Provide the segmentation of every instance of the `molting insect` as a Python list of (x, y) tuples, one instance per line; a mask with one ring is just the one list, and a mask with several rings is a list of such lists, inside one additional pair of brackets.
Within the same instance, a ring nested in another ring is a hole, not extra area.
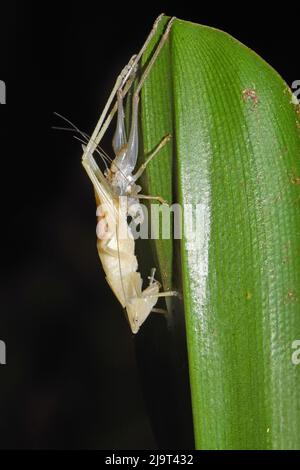
[[(107, 281), (121, 304), (125, 308), (132, 332), (136, 333), (151, 311), (162, 312), (154, 307), (160, 297), (164, 297), (177, 295), (176, 291), (160, 292), (160, 283), (154, 279), (155, 269), (151, 270), (148, 287), (142, 289), (143, 280), (138, 270), (138, 263), (135, 254), (135, 243), (127, 219), (129, 215), (138, 225), (142, 209), (139, 203), (140, 199), (152, 199), (164, 202), (159, 196), (140, 195), (141, 187), (136, 183), (148, 164), (152, 159), (170, 139), (169, 135), (165, 136), (140, 168), (134, 173), (138, 155), (138, 119), (139, 97), (141, 89), (169, 35), (174, 18), (169, 21), (163, 34), (154, 52), (133, 93), (131, 123), (128, 139), (126, 135), (123, 102), (124, 98), (134, 81), (138, 65), (142, 55), (156, 31), (162, 14), (157, 19), (145, 43), (139, 53), (130, 60), (117, 79), (112, 91), (91, 137), (83, 147), (82, 163), (94, 187), (98, 207), (97, 212), (98, 221), (97, 230), (98, 239), (97, 244), (98, 253), (105, 272)], [(99, 145), (105, 132), (117, 111), (117, 124), (112, 143), (115, 157), (104, 173), (99, 168), (93, 155), (97, 152), (106, 159), (110, 158), (101, 150)], [(116, 103), (111, 106), (116, 96)]]

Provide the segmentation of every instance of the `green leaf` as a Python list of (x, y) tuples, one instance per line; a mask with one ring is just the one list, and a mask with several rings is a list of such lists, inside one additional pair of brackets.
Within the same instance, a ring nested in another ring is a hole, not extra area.
[[(300, 338), (300, 163), (299, 110), (291, 103), (291, 92), (277, 73), (252, 51), (224, 32), (176, 19), (170, 36), (142, 90), (141, 111), (142, 135), (145, 155), (153, 149), (165, 134), (171, 132), (173, 140), (149, 165), (144, 180), (144, 192), (165, 197), (170, 203), (190, 204), (194, 207), (193, 224), (196, 218), (195, 207), (199, 204), (199, 222), (196, 241), (190, 241), (184, 238), (180, 241), (181, 265), (175, 273), (177, 246), (170, 240), (157, 240), (155, 244), (158, 263), (165, 288), (174, 287), (174, 279), (182, 277), (185, 316), (196, 448), (203, 449), (300, 449), (300, 366), (292, 363), (292, 342)], [(144, 64), (153, 52), (167, 21), (166, 16), (144, 56)], [(185, 229), (188, 222), (185, 210), (183, 224)]]

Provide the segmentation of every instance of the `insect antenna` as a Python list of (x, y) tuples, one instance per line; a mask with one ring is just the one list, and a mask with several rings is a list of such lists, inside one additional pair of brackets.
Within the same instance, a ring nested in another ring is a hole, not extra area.
[[(108, 160), (110, 164), (111, 160), (106, 154), (105, 154), (97, 148), (95, 150), (100, 156), (106, 168), (107, 171), (109, 167), (108, 168), (107, 160)], [(73, 135), (74, 139), (78, 140), (80, 142), (85, 146), (87, 145), (88, 141), (88, 139), (85, 140), (75, 135)], [(73, 131), (73, 129), (68, 129), (71, 130)]]
[[(85, 140), (84, 143), (88, 144), (87, 143), (91, 140), (91, 136), (85, 132), (80, 130), (74, 123), (67, 118), (60, 114), (56, 112), (53, 113), (65, 121), (69, 124), (70, 124), (71, 128), (58, 126), (52, 126), (53, 129), (58, 130), (71, 131), (75, 131), (79, 133)], [(101, 156), (105, 157), (111, 164), (113, 158), (109, 157), (109, 156), (99, 144), (97, 144), (98, 152)]]
[[(97, 145), (96, 149), (95, 149), (100, 156), (105, 165), (106, 169), (108, 169), (107, 160), (111, 164), (113, 160), (97, 142), (91, 139), (91, 136), (78, 128), (74, 123), (67, 118), (60, 114), (61, 113), (54, 112), (54, 114), (62, 119), (72, 126), (71, 128), (58, 126), (52, 126), (52, 129), (77, 132), (82, 136), (84, 140), (82, 140), (76, 136), (72, 136), (78, 140), (85, 145), (91, 142)], [(118, 165), (114, 161), (114, 165), (126, 180), (129, 186), (133, 184), (131, 182)]]

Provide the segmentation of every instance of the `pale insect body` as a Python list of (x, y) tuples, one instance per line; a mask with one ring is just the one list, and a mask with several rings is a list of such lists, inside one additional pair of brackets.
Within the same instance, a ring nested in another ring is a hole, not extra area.
[[(174, 17), (170, 20), (160, 41), (133, 94), (131, 126), (127, 141), (125, 128), (123, 104), (123, 98), (133, 82), (139, 60), (154, 34), (161, 16), (156, 21), (150, 34), (138, 55), (133, 57), (129, 63), (120, 74), (94, 131), (87, 145), (83, 147), (82, 163), (94, 186), (98, 208), (97, 213), (98, 220), (97, 231), (97, 247), (100, 259), (109, 285), (121, 304), (126, 310), (130, 326), (133, 333), (137, 333), (140, 327), (152, 311), (157, 311), (161, 309), (154, 309), (159, 297), (178, 295), (175, 291), (159, 292), (160, 284), (154, 278), (155, 269), (152, 269), (148, 287), (142, 289), (143, 280), (138, 270), (138, 263), (135, 253), (135, 242), (126, 218), (130, 215), (139, 224), (141, 209), (138, 199), (155, 199), (163, 202), (160, 197), (145, 196), (139, 194), (141, 188), (136, 182), (150, 161), (170, 139), (169, 135), (164, 137), (157, 147), (135, 174), (133, 173), (137, 162), (138, 150), (138, 115), (139, 93), (160, 51), (168, 37)], [(116, 131), (113, 138), (113, 146), (115, 157), (104, 175), (99, 168), (93, 156), (104, 134), (114, 115), (117, 109), (117, 122)], [(116, 94), (117, 102), (109, 114), (107, 113)]]

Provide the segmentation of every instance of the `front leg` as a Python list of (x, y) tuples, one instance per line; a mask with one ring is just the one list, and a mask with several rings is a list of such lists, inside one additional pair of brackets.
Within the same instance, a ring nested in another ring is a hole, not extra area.
[(169, 203), (161, 197), (160, 196), (142, 195), (138, 194), (133, 197), (140, 199), (153, 200), (160, 202), (162, 204), (168, 205), (169, 207)]
[(150, 162), (160, 151), (170, 140), (171, 138), (171, 134), (167, 134), (160, 142), (156, 148), (154, 150), (148, 157), (133, 176), (133, 181), (136, 182), (141, 176)]

